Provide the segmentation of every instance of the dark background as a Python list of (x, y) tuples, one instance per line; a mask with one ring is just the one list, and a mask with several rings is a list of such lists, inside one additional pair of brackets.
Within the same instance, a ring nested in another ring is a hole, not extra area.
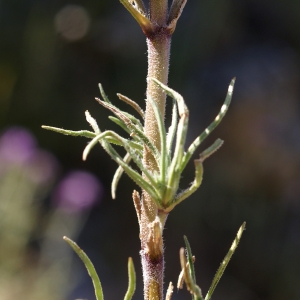
[[(242, 221), (247, 221), (247, 227), (240, 245), (212, 299), (275, 300), (287, 299), (294, 300), (300, 299), (300, 126), (300, 64), (300, 2), (296, 0), (257, 1), (253, 0), (189, 0), (173, 36), (169, 85), (183, 95), (190, 110), (189, 143), (213, 120), (223, 102), (231, 79), (237, 77), (232, 105), (221, 125), (211, 136), (205, 146), (219, 137), (226, 141), (221, 150), (205, 162), (204, 182), (198, 192), (170, 213), (165, 229), (166, 285), (172, 280), (175, 285), (180, 269), (178, 253), (183, 244), (183, 234), (188, 235), (196, 261), (197, 284), (206, 292)], [(117, 166), (100, 147), (94, 149), (86, 162), (81, 162), (81, 155), (87, 141), (83, 138), (68, 137), (42, 130), (42, 124), (77, 130), (89, 128), (83, 112), (89, 110), (103, 130), (116, 127), (107, 118), (109, 113), (92, 99), (100, 94), (97, 85), (101, 81), (111, 101), (120, 104), (115, 93), (120, 92), (135, 100), (143, 107), (146, 87), (147, 54), (145, 39), (139, 27), (129, 14), (117, 0), (58, 1), (36, 0), (18, 1), (0, 1), (0, 125), (2, 130), (14, 125), (25, 127), (35, 135), (40, 146), (52, 152), (62, 165), (61, 174), (75, 168), (92, 171), (105, 185), (105, 196), (92, 211), (78, 239), (78, 243), (84, 248), (94, 262), (100, 276), (107, 299), (118, 299), (125, 294), (127, 283), (127, 258), (132, 255), (137, 270), (138, 288), (134, 299), (142, 299), (142, 282), (138, 252), (139, 244), (137, 220), (131, 198), (132, 189), (137, 187), (125, 176), (121, 179), (115, 202), (110, 198), (110, 183)], [(79, 261), (74, 260), (79, 277), (77, 286), (67, 299), (93, 299), (92, 285)], [(87, 19), (67, 20), (65, 32), (57, 25), (58, 14), (69, 5), (78, 5), (87, 15)], [(193, 180), (194, 169), (191, 162), (182, 179), (182, 189)], [(78, 38), (71, 35), (89, 21), (88, 31)], [(191, 296), (185, 291), (175, 291), (172, 299), (185, 299)]]

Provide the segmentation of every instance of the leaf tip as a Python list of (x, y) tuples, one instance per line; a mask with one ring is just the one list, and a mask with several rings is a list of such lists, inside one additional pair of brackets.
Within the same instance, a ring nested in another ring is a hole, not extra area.
[(63, 236), (63, 240), (69, 243), (73, 242), (72, 241), (71, 239), (66, 236)]
[(87, 155), (86, 151), (84, 151), (82, 156), (82, 160), (85, 161), (86, 161), (87, 157)]

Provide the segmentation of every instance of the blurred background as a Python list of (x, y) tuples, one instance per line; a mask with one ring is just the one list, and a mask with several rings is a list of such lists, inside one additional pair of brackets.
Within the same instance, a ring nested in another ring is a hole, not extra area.
[[(76, 240), (93, 261), (101, 279), (106, 299), (118, 299), (123, 298), (127, 287), (127, 257), (133, 256), (137, 273), (137, 290), (134, 299), (142, 299), (142, 282), (139, 257), (138, 225), (130, 193), (136, 186), (125, 176), (121, 179), (115, 202), (110, 197), (110, 183), (117, 166), (100, 147), (94, 149), (85, 163), (80, 158), (88, 140), (64, 136), (40, 129), (42, 124), (76, 130), (89, 128), (84, 115), (85, 110), (89, 110), (102, 129), (117, 129), (106, 117), (110, 114), (93, 99), (99, 95), (98, 82), (102, 83), (111, 100), (125, 109), (126, 105), (119, 102), (115, 94), (119, 92), (135, 100), (144, 108), (147, 62), (145, 38), (137, 24), (117, 0), (56, 1), (38, 0), (1, 0), (0, 6), (0, 296), (2, 300), (19, 299), (67, 300), (82, 299), (94, 299), (92, 284), (80, 260), (75, 256), (62, 239), (64, 234)], [(243, 221), (247, 221), (247, 230), (214, 295), (214, 300), (262, 300), (300, 299), (300, 63), (300, 2), (296, 0), (259, 1), (255, 0), (189, 0), (173, 36), (169, 85), (183, 95), (190, 109), (189, 144), (213, 120), (223, 102), (231, 79), (237, 77), (232, 105), (221, 125), (211, 136), (199, 151), (219, 137), (226, 141), (222, 149), (206, 161), (204, 180), (199, 191), (173, 211), (170, 215), (165, 228), (166, 286), (170, 280), (176, 284), (179, 271), (179, 248), (184, 245), (183, 235), (188, 235), (196, 261), (197, 284), (206, 292), (215, 273)], [(194, 168), (190, 162), (180, 187), (184, 188), (193, 180)], [(185, 291), (174, 291), (173, 299), (186, 299), (191, 296)]]

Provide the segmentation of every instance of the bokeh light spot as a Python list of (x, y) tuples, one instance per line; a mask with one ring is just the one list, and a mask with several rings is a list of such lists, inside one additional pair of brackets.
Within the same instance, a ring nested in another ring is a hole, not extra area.
[(54, 201), (55, 205), (66, 212), (70, 213), (82, 211), (86, 210), (91, 207), (101, 198), (103, 191), (102, 185), (96, 177), (90, 173), (83, 171), (73, 171), (64, 178), (54, 192)]
[(67, 5), (60, 10), (56, 15), (54, 21), (55, 27), (58, 33), (60, 33), (62, 37), (71, 42), (76, 41), (83, 38), (88, 32), (90, 25), (90, 18), (85, 8), (81, 6), (77, 5)]

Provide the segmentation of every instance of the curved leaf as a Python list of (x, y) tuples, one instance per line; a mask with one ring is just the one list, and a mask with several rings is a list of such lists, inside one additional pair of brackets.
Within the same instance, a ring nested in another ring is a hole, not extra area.
[(82, 249), (73, 241), (65, 236), (63, 238), (72, 248), (80, 258), (83, 262), (92, 280), (94, 287), (96, 298), (98, 300), (103, 300), (104, 298), (101, 283), (96, 271), (92, 263), (88, 257)]
[(129, 276), (128, 288), (124, 298), (124, 300), (131, 300), (132, 297), (135, 291), (136, 287), (136, 277), (135, 270), (132, 258), (130, 257), (129, 256), (128, 263), (128, 278)]

